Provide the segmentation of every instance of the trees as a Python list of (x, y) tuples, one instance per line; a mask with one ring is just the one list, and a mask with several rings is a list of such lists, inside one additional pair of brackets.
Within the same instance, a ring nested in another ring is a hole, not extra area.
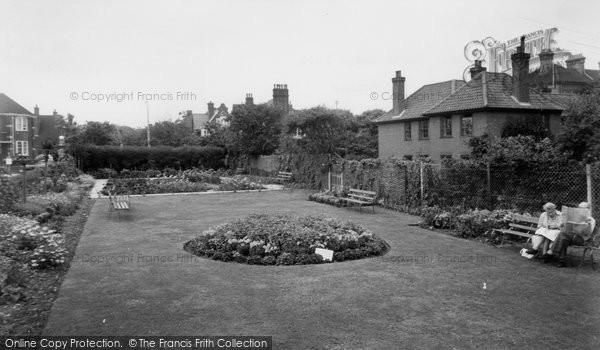
[(563, 114), (563, 126), (561, 134), (558, 137), (558, 142), (561, 148), (565, 152), (570, 153), (573, 159), (580, 160), (590, 163), (595, 161), (600, 160), (600, 92), (594, 92), (580, 95), (579, 95), (570, 102)]
[[(341, 157), (356, 159), (377, 157), (377, 126), (372, 123), (373, 119), (383, 114), (383, 110), (373, 110), (367, 111), (356, 117), (350, 112), (346, 110), (335, 110), (320, 106), (300, 111), (288, 117), (285, 123), (285, 131), (281, 144), (282, 151), (289, 153), (296, 147), (307, 153), (314, 154), (334, 154)], [(302, 135), (301, 139), (295, 136), (298, 132)]]
[(307, 153), (314, 154), (335, 154), (341, 157), (346, 151), (346, 147), (350, 138), (349, 129), (352, 125), (353, 117), (349, 111), (333, 110), (321, 106), (303, 110), (290, 116), (286, 119), (285, 138), (293, 137), (298, 133), (303, 136), (297, 140), (298, 146)]
[(108, 122), (102, 122), (88, 121), (84, 127), (77, 133), (70, 138), (69, 142), (73, 144), (92, 144), (100, 146), (105, 145), (113, 145), (118, 143), (115, 137), (116, 130), (115, 125)]
[(503, 138), (493, 138), (486, 134), (482, 136), (470, 138), (469, 144), (472, 149), (472, 155), (474, 160), (484, 163), (513, 165), (526, 164), (565, 164), (569, 159), (568, 155), (561, 151), (556, 142), (548, 138), (537, 140), (534, 136), (530, 135), (524, 136), (522, 135)]
[(185, 141), (191, 133), (183, 123), (181, 119), (179, 119), (174, 122), (170, 121), (165, 121), (157, 122), (150, 126), (151, 141), (151, 145), (161, 145), (177, 147), (183, 145)]
[(279, 138), (282, 128), (282, 111), (264, 104), (258, 105), (246, 105), (236, 106), (231, 115), (229, 128), (230, 136), (227, 141), (229, 148), (236, 152), (253, 156), (264, 155), (268, 155), (274, 153), (278, 146), (279, 142)]

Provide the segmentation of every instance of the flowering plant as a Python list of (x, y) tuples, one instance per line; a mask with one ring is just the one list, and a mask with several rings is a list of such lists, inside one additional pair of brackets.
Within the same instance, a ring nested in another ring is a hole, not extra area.
[(339, 255), (333, 261), (339, 261), (362, 258), (367, 256), (383, 254), (389, 247), (386, 242), (373, 234), (370, 230), (351, 222), (343, 222), (336, 219), (317, 216), (306, 216), (300, 217), (287, 214), (254, 214), (242, 219), (235, 220), (211, 228), (205, 231), (197, 238), (186, 243), (183, 248), (196, 255), (208, 257), (216, 260), (231, 261), (253, 264), (273, 264), (284, 265), (322, 263), (322, 258), (314, 253), (316, 248), (323, 248), (332, 250)]

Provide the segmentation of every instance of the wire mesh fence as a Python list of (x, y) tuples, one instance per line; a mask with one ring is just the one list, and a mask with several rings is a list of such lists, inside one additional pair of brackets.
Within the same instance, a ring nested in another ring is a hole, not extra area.
[(333, 166), (330, 176), (336, 189), (340, 184), (339, 179), (343, 178), (343, 186), (376, 191), (381, 204), (393, 208), (400, 208), (437, 205), (443, 207), (459, 206), (464, 208), (495, 209), (516, 209), (522, 212), (536, 213), (542, 211), (542, 206), (548, 202), (555, 203), (559, 208), (564, 205), (574, 206), (583, 201), (590, 201), (591, 196), (593, 210), (596, 217), (600, 217), (600, 163), (587, 166), (579, 165), (546, 169), (512, 166), (495, 166), (465, 163), (455, 163), (450, 166), (413, 162), (384, 162), (368, 165), (350, 166), (343, 164)]
[(550, 202), (557, 204), (559, 208), (563, 205), (574, 206), (583, 201), (588, 201), (588, 194), (586, 168), (582, 165), (566, 168), (540, 169), (485, 166), (444, 168), (438, 165), (427, 165), (435, 169), (432, 175), (437, 186), (428, 188), (426, 195), (431, 197), (430, 202), (442, 205), (460, 205), (464, 207), (494, 209), (503, 208), (507, 209), (512, 208), (527, 212), (539, 212), (545, 203)]

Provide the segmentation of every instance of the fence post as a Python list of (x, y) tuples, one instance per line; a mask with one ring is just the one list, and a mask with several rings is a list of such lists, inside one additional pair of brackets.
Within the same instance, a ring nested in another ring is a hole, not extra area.
[(343, 170), (340, 174), (340, 190), (343, 190), (344, 185), (343, 178)]
[(492, 202), (491, 183), (491, 174), (490, 163), (488, 162), (486, 163), (487, 183), (488, 203), (489, 208), (492, 209)]
[(328, 173), (328, 191), (331, 191), (331, 178), (332, 180), (331, 175), (332, 177), (331, 173), (331, 170), (329, 170)]
[(592, 192), (592, 179), (591, 166), (590, 164), (586, 164), (586, 175), (587, 195), (587, 202), (589, 203), (590, 207), (590, 212), (594, 213), (593, 212), (593, 208), (592, 207), (593, 203)]
[(423, 205), (424, 191), (424, 178), (423, 163), (424, 162), (420, 161), (420, 194), (421, 206)]

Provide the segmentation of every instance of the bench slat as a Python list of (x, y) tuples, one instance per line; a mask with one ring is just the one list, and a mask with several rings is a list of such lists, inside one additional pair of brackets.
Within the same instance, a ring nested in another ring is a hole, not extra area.
[(516, 231), (508, 229), (501, 229), (500, 232), (508, 234), (516, 235), (524, 237), (528, 237), (528, 238), (533, 236), (533, 234), (531, 234), (523, 232)]
[(535, 232), (537, 229), (537, 227), (531, 227), (519, 224), (514, 223), (510, 223), (509, 226), (516, 228), (523, 229), (523, 230), (527, 230)]
[(520, 221), (525, 222), (532, 223), (537, 225), (540, 219), (529, 216), (522, 215), (516, 214), (518, 215), (514, 215), (513, 220), (516, 222)]
[(349, 195), (347, 196), (357, 199), (362, 199), (371, 201), (375, 199), (374, 197), (369, 197), (355, 194), (349, 193)]
[(350, 202), (365, 205), (372, 205), (375, 203), (372, 201), (363, 201), (350, 198), (341, 198), (344, 200), (348, 202)]
[(376, 192), (372, 191), (361, 190), (355, 189), (350, 189), (349, 191), (350, 193), (353, 192), (361, 194), (369, 195), (374, 196), (376, 196)]

